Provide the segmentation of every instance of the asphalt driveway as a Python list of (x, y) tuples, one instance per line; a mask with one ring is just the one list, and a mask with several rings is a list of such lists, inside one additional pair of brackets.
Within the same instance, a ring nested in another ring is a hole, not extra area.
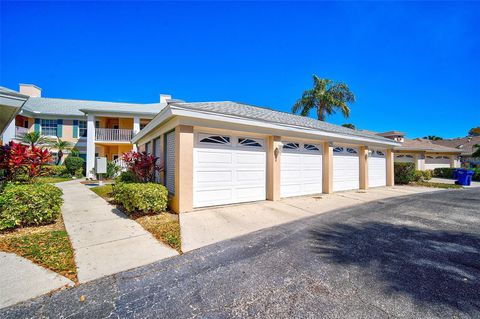
[[(225, 318), (235, 317), (280, 318), (381, 318), (391, 317), (412, 318), (480, 318), (480, 192), (477, 188), (414, 195), (382, 200), (322, 214), (225, 241), (143, 267), (111, 276), (9, 308), (0, 310), (0, 318), (46, 317), (109, 318), (188, 318), (192, 317)], [(83, 294), (86, 298), (84, 302), (78, 301)]]

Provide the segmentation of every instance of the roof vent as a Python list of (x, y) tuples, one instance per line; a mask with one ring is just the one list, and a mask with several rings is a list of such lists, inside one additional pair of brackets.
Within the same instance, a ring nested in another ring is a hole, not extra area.
[(160, 94), (160, 103), (167, 103), (167, 100), (169, 100), (173, 97), (171, 95), (165, 94)]

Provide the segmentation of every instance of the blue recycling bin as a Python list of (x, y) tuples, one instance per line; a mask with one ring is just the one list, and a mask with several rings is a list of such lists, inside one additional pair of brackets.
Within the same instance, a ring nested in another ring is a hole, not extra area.
[(470, 186), (474, 172), (470, 170), (463, 169), (459, 169), (457, 170), (456, 171), (456, 177), (457, 181), (455, 183), (459, 185), (468, 186)]

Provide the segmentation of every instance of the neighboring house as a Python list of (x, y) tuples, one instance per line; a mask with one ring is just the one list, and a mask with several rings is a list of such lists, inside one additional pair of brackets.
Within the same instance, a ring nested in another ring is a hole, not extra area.
[[(20, 84), (20, 93), (30, 97), (19, 114), (15, 116), (15, 121), (10, 124), (11, 134), (4, 134), (3, 143), (7, 143), (11, 140), (19, 141), (24, 133), (35, 131), (53, 139), (58, 138), (72, 143), (80, 152), (80, 156), (86, 160), (87, 176), (92, 177), (91, 171), (94, 167), (95, 156), (104, 156), (111, 160), (118, 160), (122, 153), (130, 151), (134, 146), (131, 142), (132, 137), (156, 115), (162, 109), (166, 106), (169, 95), (160, 95), (160, 103), (144, 104), (139, 104), (116, 102), (109, 102), (51, 98), (41, 98), (41, 89), (35, 85), (27, 84)], [(55, 154), (56, 150), (52, 149), (51, 151)]]
[(453, 168), (460, 167), (460, 157), (461, 151), (457, 149), (436, 144), (434, 141), (419, 138), (411, 140), (404, 137), (404, 133), (396, 131), (389, 131), (391, 132), (377, 133), (377, 135), (391, 139), (402, 143), (402, 145), (395, 147), (395, 162), (410, 162), (415, 163), (416, 170), (432, 170), (436, 168)]
[(234, 102), (213, 102), (185, 103), (171, 102), (142, 130), (133, 139), (141, 151), (145, 150), (161, 158), (165, 164), (165, 174), (160, 177), (172, 195), (172, 209), (178, 212), (190, 211), (194, 208), (209, 206), (261, 200), (277, 200), (284, 197), (323, 193), (380, 186), (393, 186), (393, 149), (401, 145), (399, 142), (373, 134), (350, 129), (310, 118)]
[(15, 131), (14, 126), (10, 125), (15, 119), (16, 115), (18, 114), (25, 103), (28, 99), (28, 96), (21, 94), (17, 92), (4, 87), (0, 87), (0, 134), (5, 137), (9, 140), (14, 137)]
[(461, 159), (462, 163), (480, 165), (480, 158), (473, 158), (472, 155), (477, 149), (476, 145), (480, 145), (480, 136), (466, 136), (468, 137), (461, 138), (447, 139), (443, 140), (433, 141), (433, 143), (443, 146), (447, 147), (454, 148), (461, 151)]

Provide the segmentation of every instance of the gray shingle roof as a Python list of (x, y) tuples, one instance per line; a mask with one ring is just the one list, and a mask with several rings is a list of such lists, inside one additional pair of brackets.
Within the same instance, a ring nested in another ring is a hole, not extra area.
[(143, 104), (116, 102), (92, 101), (86, 100), (60, 99), (54, 98), (49, 98), (31, 97), (25, 104), (23, 109), (30, 112), (51, 115), (82, 116), (86, 114), (80, 110), (88, 110), (110, 112), (118, 112), (122, 113), (127, 112), (133, 114), (148, 114), (155, 115), (167, 105), (159, 103)]
[(206, 102), (184, 103), (173, 103), (170, 105), (196, 110), (216, 113), (247, 118), (280, 124), (284, 124), (315, 129), (328, 132), (373, 139), (379, 141), (392, 143), (392, 140), (369, 133), (340, 126), (306, 117), (301, 116), (262, 107), (254, 106), (246, 104), (228, 101), (223, 101), (219, 102)]
[(397, 147), (394, 149), (403, 150), (416, 150), (436, 152), (441, 152), (460, 153), (460, 150), (455, 148), (448, 147), (436, 144), (429, 140), (417, 138), (417, 139), (412, 140), (408, 139), (405, 139), (405, 141), (402, 145), (402, 146)]

